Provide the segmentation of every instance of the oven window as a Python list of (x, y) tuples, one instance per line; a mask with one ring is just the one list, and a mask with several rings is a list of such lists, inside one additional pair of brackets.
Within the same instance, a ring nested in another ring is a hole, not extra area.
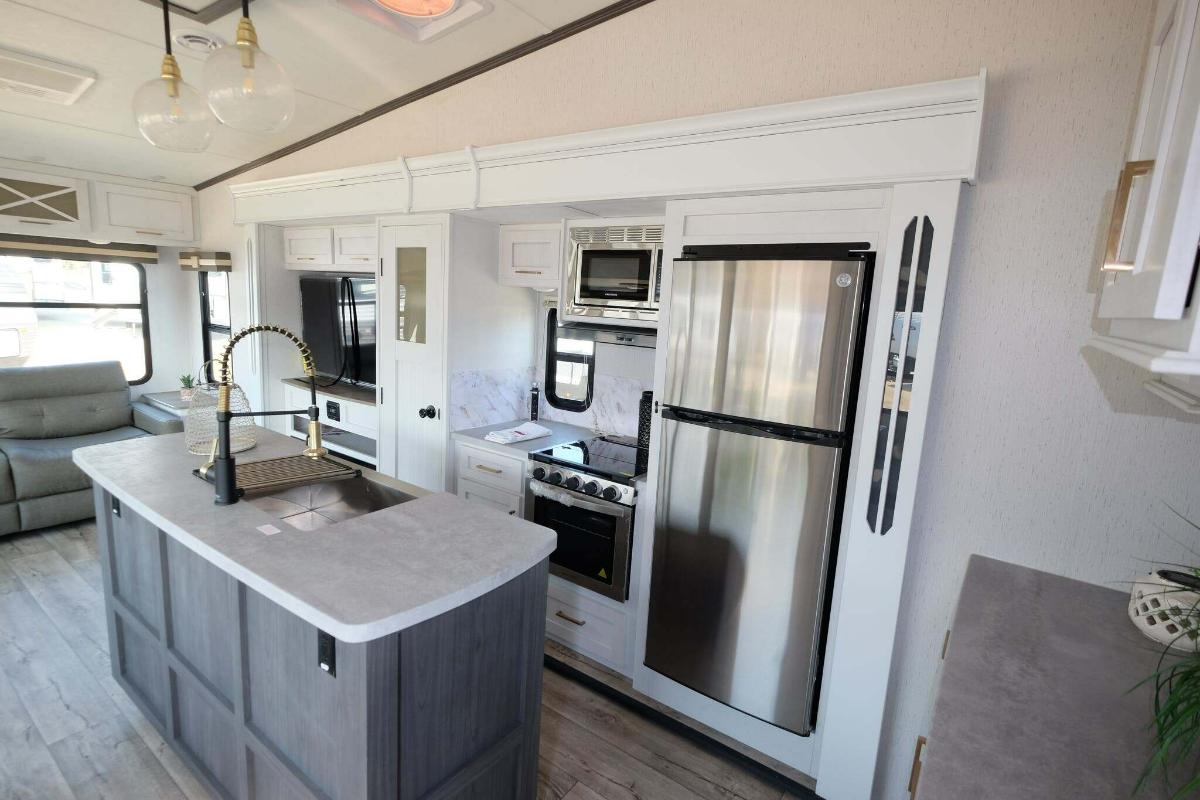
[(578, 300), (621, 300), (633, 302), (645, 302), (649, 298), (652, 273), (651, 252), (647, 250), (583, 250), (581, 254)]
[(555, 530), (558, 535), (557, 549), (550, 556), (551, 562), (580, 575), (609, 586), (613, 583), (616, 530), (619, 520), (612, 516), (600, 514), (576, 507), (569, 507), (538, 497), (536, 501), (535, 522)]

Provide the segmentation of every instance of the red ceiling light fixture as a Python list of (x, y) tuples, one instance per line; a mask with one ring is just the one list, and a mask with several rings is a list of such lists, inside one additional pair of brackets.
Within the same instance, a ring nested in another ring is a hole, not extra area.
[(432, 18), (441, 16), (453, 10), (457, 0), (373, 0), (377, 5), (389, 11), (406, 16), (420, 18)]

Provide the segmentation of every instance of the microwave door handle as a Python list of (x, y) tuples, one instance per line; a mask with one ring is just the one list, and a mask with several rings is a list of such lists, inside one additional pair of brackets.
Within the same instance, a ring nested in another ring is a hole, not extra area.
[(632, 513), (631, 509), (615, 504), (602, 504), (577, 497), (563, 490), (554, 489), (531, 479), (528, 487), (530, 492), (536, 496), (570, 507), (576, 507), (597, 513), (622, 519), (628, 519)]

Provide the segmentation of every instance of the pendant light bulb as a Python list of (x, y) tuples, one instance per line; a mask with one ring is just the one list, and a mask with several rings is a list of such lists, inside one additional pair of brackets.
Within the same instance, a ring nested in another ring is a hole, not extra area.
[(158, 77), (143, 84), (133, 96), (133, 110), (139, 132), (151, 144), (161, 149), (182, 152), (204, 152), (211, 140), (214, 126), (212, 117), (201, 94), (183, 81), (179, 66), (170, 50), (169, 18), (165, 1), (163, 9), (166, 50)]
[(237, 130), (252, 133), (273, 133), (283, 130), (294, 116), (295, 96), (292, 85), (281, 65), (260, 49), (255, 28), (248, 15), (248, 10), (244, 10), (244, 15), (240, 21), (235, 42), (220, 48), (209, 56), (204, 67), (205, 93), (209, 107), (221, 122)]

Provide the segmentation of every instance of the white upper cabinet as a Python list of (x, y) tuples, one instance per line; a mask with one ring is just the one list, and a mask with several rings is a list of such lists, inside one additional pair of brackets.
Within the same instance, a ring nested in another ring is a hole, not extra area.
[(378, 243), (377, 228), (375, 224), (354, 224), (335, 226), (319, 226), (284, 229), (284, 256), (287, 269), (374, 273), (378, 257)]
[(1184, 317), (1200, 239), (1200, 126), (1196, 125), (1200, 107), (1200, 26), (1196, 23), (1200, 0), (1160, 0), (1127, 163), (1120, 173), (1103, 268), (1109, 273), (1098, 308), (1102, 318), (1178, 320)]
[(500, 259), (498, 280), (501, 285), (526, 287), (541, 290), (554, 290), (558, 288), (563, 258), (562, 227), (560, 223), (545, 224), (500, 225)]
[(286, 267), (294, 269), (328, 269), (333, 265), (332, 232), (331, 227), (307, 227), (303, 228), (285, 228), (284, 233), (284, 258)]
[(193, 213), (193, 196), (189, 193), (158, 190), (104, 182), (93, 182), (92, 238), (101, 238), (113, 241), (153, 242), (190, 244), (196, 241)]
[(334, 262), (339, 268), (350, 271), (374, 272), (375, 266), (378, 259), (378, 249), (377, 228), (375, 224), (334, 226), (333, 231)]
[(86, 179), (12, 170), (5, 168), (0, 170), (0, 231), (25, 235), (73, 238), (87, 238), (90, 234), (89, 200)]

